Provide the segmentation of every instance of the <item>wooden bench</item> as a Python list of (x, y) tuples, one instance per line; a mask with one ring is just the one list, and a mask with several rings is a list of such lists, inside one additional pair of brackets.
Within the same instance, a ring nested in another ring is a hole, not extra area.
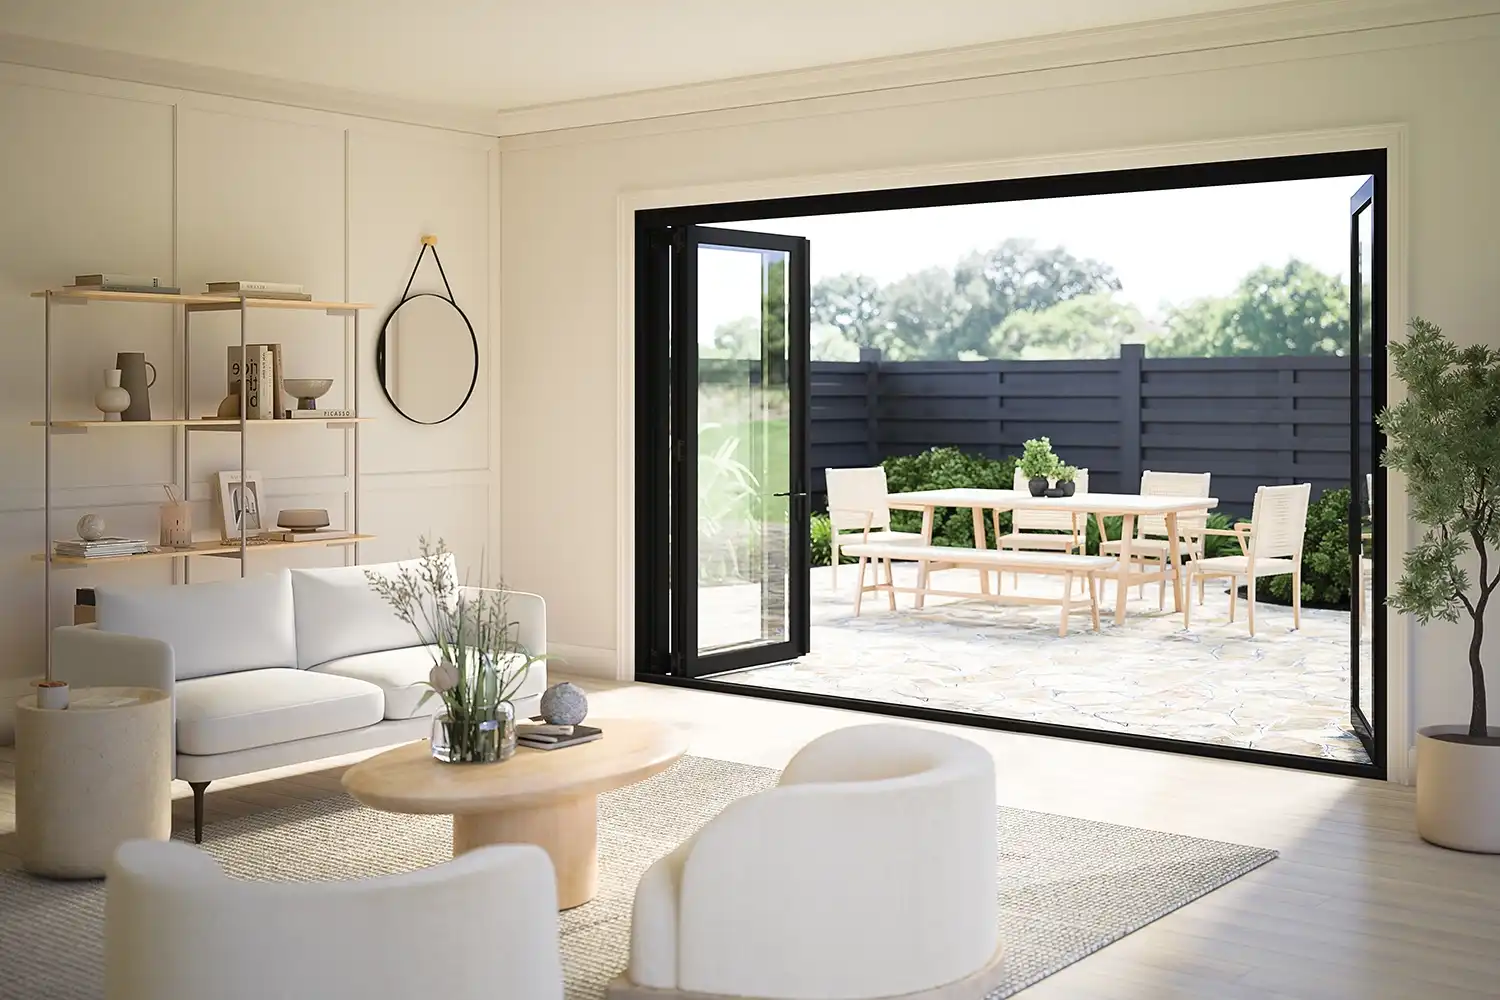
[[(1117, 573), (1118, 561), (1112, 557), (1041, 551), (998, 550), (924, 545), (855, 542), (841, 546), (841, 552), (858, 558), (858, 583), (853, 612), (859, 616), (865, 592), (887, 592), (891, 610), (896, 610), (896, 593), (916, 594), (916, 608), (921, 608), (925, 596), (952, 596), (1015, 605), (1057, 605), (1060, 609), (1059, 636), (1066, 636), (1070, 610), (1089, 610), (1094, 630), (1099, 631), (1099, 575)], [(1063, 577), (1062, 594), (1056, 599), (1038, 596), (977, 593), (937, 590), (930, 587), (930, 573), (939, 566)], [(891, 566), (893, 560), (916, 561), (919, 565), (917, 587), (896, 587)], [(1087, 601), (1073, 599), (1074, 580), (1087, 581)], [(866, 584), (866, 563), (875, 563), (875, 582)], [(885, 564), (885, 580), (881, 582), (879, 564)]]

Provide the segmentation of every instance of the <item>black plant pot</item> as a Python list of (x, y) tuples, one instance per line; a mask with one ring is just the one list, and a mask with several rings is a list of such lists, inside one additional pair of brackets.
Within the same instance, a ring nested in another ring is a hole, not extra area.
[(1028, 485), (1030, 493), (1033, 497), (1041, 497), (1046, 495), (1048, 488), (1049, 482), (1046, 477), (1033, 477), (1028, 480)]
[(1059, 483), (1059, 488), (1063, 497), (1069, 497), (1074, 495), (1076, 484), (1073, 480)]

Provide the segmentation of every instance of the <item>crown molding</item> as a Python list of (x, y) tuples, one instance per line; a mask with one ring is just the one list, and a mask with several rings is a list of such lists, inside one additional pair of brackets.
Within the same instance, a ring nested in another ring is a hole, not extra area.
[(1239, 10), (1151, 21), (1118, 27), (1070, 32), (1004, 42), (580, 100), (501, 110), (498, 114), (499, 135), (506, 137), (860, 94), (874, 94), (924, 86), (1150, 58), (1500, 14), (1500, 0), (1287, 0)]
[(1040, 71), (1104, 65), (1141, 59), (1500, 15), (1500, 0), (1281, 0), (1250, 8), (1097, 29), (578, 100), (499, 110), (419, 101), (308, 84), (0, 32), (0, 63), (404, 124), (427, 126), (493, 137), (533, 135), (594, 126), (668, 119), (704, 113), (861, 95), (875, 96), (917, 87), (1001, 78)]
[(440, 128), (492, 137), (497, 135), (497, 118), (492, 110), (392, 98), (350, 90), (297, 83), (269, 77), (58, 42), (0, 31), (0, 63), (224, 97), (399, 123)]

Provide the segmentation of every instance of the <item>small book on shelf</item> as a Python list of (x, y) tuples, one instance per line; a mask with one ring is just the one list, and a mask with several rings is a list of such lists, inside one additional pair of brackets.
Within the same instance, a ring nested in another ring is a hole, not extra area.
[(333, 529), (319, 529), (311, 531), (277, 531), (269, 532), (264, 536), (272, 540), (295, 543), (304, 542), (321, 542), (352, 537), (353, 533), (347, 530)]
[[(602, 738), (602, 729), (580, 725), (568, 727), (535, 727), (519, 726), (517, 739), (518, 745), (540, 750), (551, 750), (569, 747), (597, 740)], [(547, 731), (554, 729), (569, 729), (567, 733)]]
[(304, 286), (300, 284), (242, 280), (207, 282), (206, 287), (210, 293), (252, 294), (253, 293), (289, 295), (306, 295)]
[(68, 287), (92, 290), (168, 294), (179, 294), (179, 287), (166, 284), (159, 277), (118, 273), (95, 273), (75, 276), (74, 284)]
[(289, 419), (304, 419), (345, 420), (354, 419), (355, 415), (353, 409), (343, 408), (326, 408), (313, 410), (289, 409), (284, 411), (285, 417)]

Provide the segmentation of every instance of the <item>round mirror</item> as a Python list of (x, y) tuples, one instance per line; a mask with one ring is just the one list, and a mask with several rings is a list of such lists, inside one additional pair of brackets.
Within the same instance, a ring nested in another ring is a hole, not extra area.
[(387, 318), (376, 344), (376, 365), (382, 387), (391, 404), (407, 419), (423, 424), (438, 424), (452, 418), (466, 405), (477, 381), (479, 354), (477, 339), (468, 319), (451, 299), (436, 293), (417, 293), (404, 298)]

